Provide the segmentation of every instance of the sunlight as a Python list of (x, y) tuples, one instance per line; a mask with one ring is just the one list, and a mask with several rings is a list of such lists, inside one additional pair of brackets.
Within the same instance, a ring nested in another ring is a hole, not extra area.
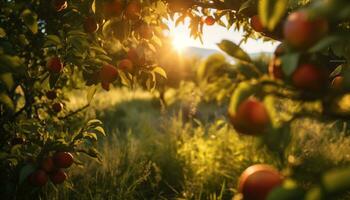
[[(216, 45), (222, 41), (220, 40), (226, 39), (230, 40), (238, 44), (243, 37), (243, 30), (239, 31), (229, 30), (217, 24), (209, 27), (204, 25), (203, 34), (203, 45), (197, 38), (196, 40), (190, 37), (190, 29), (188, 28), (190, 21), (187, 17), (184, 23), (181, 23), (175, 27), (176, 15), (175, 20), (168, 20), (167, 23), (169, 27), (169, 35), (172, 39), (172, 43), (174, 48), (179, 52), (183, 51), (187, 47), (195, 47), (207, 49), (211, 49), (220, 50)], [(247, 43), (241, 45), (242, 49), (250, 53), (273, 52), (276, 47), (279, 43), (277, 42), (273, 43), (269, 42), (265, 42), (261, 40), (248, 39)]]
[(172, 39), (172, 44), (175, 49), (179, 52), (182, 52), (187, 46), (188, 48), (187, 40), (189, 40), (182, 36), (174, 36)]

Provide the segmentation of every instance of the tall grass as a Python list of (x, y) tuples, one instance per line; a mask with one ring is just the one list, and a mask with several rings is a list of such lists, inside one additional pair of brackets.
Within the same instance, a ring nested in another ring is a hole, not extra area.
[[(96, 112), (92, 114), (97, 116), (103, 120), (108, 131), (108, 136), (102, 139), (99, 148), (103, 156), (102, 163), (93, 162), (81, 157), (85, 165), (83, 169), (76, 166), (69, 171), (70, 178), (65, 187), (56, 187), (50, 186), (46, 189), (43, 198), (48, 199), (126, 199), (231, 199), (236, 193), (237, 182), (240, 174), (248, 166), (255, 163), (267, 163), (273, 165), (282, 170), (292, 166), (294, 171), (284, 171), (288, 174), (292, 173), (304, 183), (304, 187), (309, 188), (316, 180), (323, 170), (350, 163), (350, 140), (342, 123), (326, 123), (304, 118), (294, 123), (292, 127), (292, 142), (288, 149), (285, 160), (282, 161), (263, 146), (258, 139), (239, 135), (231, 128), (221, 115), (210, 120), (185, 119), (180, 109), (175, 107), (172, 112), (162, 112), (158, 101), (151, 93), (139, 92), (129, 93), (123, 90), (114, 90), (109, 93), (99, 93), (93, 105)], [(205, 107), (209, 105), (199, 105)]]

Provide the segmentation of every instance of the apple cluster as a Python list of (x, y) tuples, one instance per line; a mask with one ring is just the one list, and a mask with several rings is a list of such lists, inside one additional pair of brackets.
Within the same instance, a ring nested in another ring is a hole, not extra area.
[(67, 175), (64, 169), (69, 168), (73, 163), (74, 162), (72, 153), (67, 152), (56, 152), (53, 156), (49, 156), (41, 160), (41, 161), (38, 168), (28, 176), (28, 180), (29, 182), (32, 186), (41, 187), (47, 184), (48, 180), (50, 179), (52, 183), (57, 184), (61, 184), (67, 179)]
[[(330, 26), (328, 21), (320, 16), (312, 17), (307, 10), (299, 10), (290, 13), (282, 23), (275, 28), (275, 31), (269, 31), (263, 25), (258, 15), (253, 16), (250, 20), (253, 30), (273, 39), (284, 40), (275, 50), (273, 58), (269, 65), (269, 75), (275, 79), (282, 81), (292, 86), (295, 90), (299, 92), (301, 98), (305, 100), (311, 100), (323, 96), (328, 89), (340, 89), (342, 86), (343, 78), (339, 76), (335, 77), (333, 81), (328, 80), (335, 66), (326, 66), (328, 62), (324, 62), (324, 58), (320, 59), (319, 55), (309, 53), (308, 50), (329, 33)], [(267, 132), (270, 125), (270, 117), (264, 104), (257, 98), (248, 97), (247, 99), (243, 99), (237, 107), (234, 113), (229, 113), (229, 119), (237, 132), (248, 135), (261, 135)], [(299, 55), (296, 66), (290, 74), (285, 73), (285, 68), (282, 57), (287, 54), (291, 54), (296, 53)]]

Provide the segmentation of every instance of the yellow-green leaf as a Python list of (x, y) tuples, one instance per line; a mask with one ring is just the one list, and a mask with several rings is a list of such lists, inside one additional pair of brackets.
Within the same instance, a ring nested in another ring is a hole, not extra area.
[(288, 0), (260, 0), (259, 3), (258, 8), (259, 16), (263, 25), (263, 26), (268, 28), (268, 30), (273, 31), (277, 25), (286, 13), (288, 4)]
[(165, 78), (167, 78), (167, 75), (163, 68), (159, 67), (155, 67), (152, 71), (160, 75)]
[(0, 27), (0, 38), (2, 38), (6, 36), (6, 33), (4, 29)]
[(218, 45), (219, 48), (229, 55), (237, 59), (248, 62), (249, 62), (250, 64), (251, 60), (250, 56), (237, 45), (230, 41), (226, 40), (222, 40)]

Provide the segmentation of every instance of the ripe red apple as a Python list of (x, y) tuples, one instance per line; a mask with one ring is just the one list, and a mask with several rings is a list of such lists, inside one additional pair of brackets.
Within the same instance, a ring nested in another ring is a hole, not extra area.
[(61, 112), (63, 108), (63, 104), (59, 102), (57, 102), (52, 105), (52, 110), (57, 113)]
[(53, 161), (56, 167), (59, 168), (66, 168), (70, 167), (73, 163), (73, 155), (71, 153), (67, 152), (56, 152), (53, 156)]
[(132, 48), (127, 52), (127, 53), (126, 57), (131, 61), (132, 61), (133, 64), (137, 66), (142, 66), (144, 65), (146, 61), (145, 62), (145, 58), (140, 56), (136, 49)]
[(274, 52), (274, 55), (280, 57), (278, 56), (282, 56), (285, 52), (286, 51), (285, 48), (285, 44), (284, 43), (280, 43), (276, 48)]
[(57, 184), (61, 184), (67, 179), (67, 175), (64, 171), (63, 169), (59, 169), (57, 170), (50, 175), (50, 179), (52, 183)]
[(311, 19), (306, 11), (296, 11), (289, 15), (284, 25), (283, 32), (286, 42), (294, 48), (303, 50), (307, 49), (313, 45), (328, 33), (329, 26), (328, 22), (324, 19), (320, 18), (315, 19)]
[(266, 200), (269, 193), (275, 188), (281, 185), (283, 181), (283, 178), (279, 172), (271, 166), (267, 165), (257, 164), (259, 165), (253, 165), (247, 168), (241, 175), (239, 181), (238, 188), (239, 192), (243, 194), (243, 200)]
[(332, 81), (331, 88), (335, 90), (342, 90), (344, 82), (344, 77), (342, 76), (336, 76)]
[(309, 63), (303, 63), (305, 64), (300, 64), (296, 69), (292, 75), (292, 82), (295, 87), (302, 90), (314, 92), (319, 92), (325, 89), (328, 79), (328, 73), (326, 69), (320, 66), (317, 66), (313, 64)]
[(84, 22), (84, 26), (83, 24), (85, 32), (90, 33), (94, 33), (98, 30), (99, 26), (95, 19), (92, 17), (90, 16), (86, 18)]
[(110, 83), (105, 81), (102, 81), (101, 84), (101, 86), (104, 90), (109, 91), (110, 89)]
[(29, 178), (29, 183), (34, 186), (40, 187), (44, 186), (47, 182), (48, 181), (48, 177), (47, 173), (43, 170), (39, 170), (41, 169), (34, 171), (33, 173), (29, 175), (28, 180)]
[(234, 115), (229, 114), (229, 117), (232, 124), (236, 131), (243, 134), (252, 135), (256, 135), (263, 134), (266, 130), (268, 127), (270, 122), (270, 118), (268, 113), (263, 103), (253, 98), (249, 98), (240, 103), (236, 112)]
[(63, 68), (63, 64), (60, 59), (61, 58), (55, 57), (53, 57), (49, 59), (47, 63), (47, 67), (50, 72), (55, 73), (59, 73), (61, 72)]
[(139, 1), (138, 0), (134, 0), (132, 1), (127, 5), (125, 13), (126, 18), (130, 20), (136, 20), (140, 18), (141, 9), (141, 5)]
[(253, 30), (260, 33), (264, 32), (265, 29), (264, 28), (260, 19), (258, 15), (253, 15), (255, 16), (251, 17), (250, 23), (252, 28), (253, 28)]
[(55, 168), (54, 163), (52, 157), (46, 157), (45, 160), (44, 158), (40, 164), (40, 168), (49, 173), (53, 171), (54, 171)]
[(214, 25), (216, 21), (212, 16), (209, 16), (204, 19), (205, 24), (209, 26)]
[(103, 11), (106, 16), (111, 17), (117, 17), (121, 15), (123, 7), (123, 3), (122, 0), (108, 0), (103, 6)]
[(147, 40), (152, 38), (153, 36), (153, 31), (151, 27), (149, 25), (145, 24), (142, 24), (138, 27), (137, 31), (139, 34), (141, 38), (146, 39), (147, 39)]
[(99, 73), (99, 78), (102, 82), (106, 82), (110, 83), (116, 80), (118, 76), (118, 72), (116, 68), (113, 65), (107, 64), (105, 65), (101, 68), (101, 69)]
[(68, 5), (66, 0), (53, 0), (52, 2), (53, 8), (54, 6), (55, 11), (59, 12), (67, 8)]
[(124, 59), (120, 61), (118, 66), (120, 70), (131, 72), (133, 69), (133, 63), (128, 59)]
[(46, 93), (46, 97), (51, 100), (53, 100), (57, 98), (57, 94), (56, 91), (52, 90), (47, 92)]

